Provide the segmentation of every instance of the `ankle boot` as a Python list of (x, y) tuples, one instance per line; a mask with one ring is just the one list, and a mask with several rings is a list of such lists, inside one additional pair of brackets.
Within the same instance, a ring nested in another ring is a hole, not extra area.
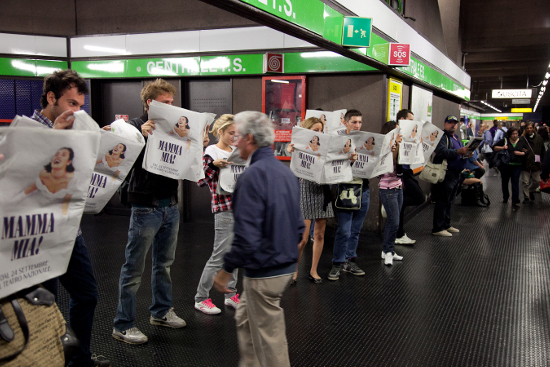
[(475, 189), (475, 193), (476, 205), (482, 207), (487, 207), (488, 205), (486, 201), (485, 200), (484, 194), (483, 187), (481, 183), (477, 183), (473, 185)]

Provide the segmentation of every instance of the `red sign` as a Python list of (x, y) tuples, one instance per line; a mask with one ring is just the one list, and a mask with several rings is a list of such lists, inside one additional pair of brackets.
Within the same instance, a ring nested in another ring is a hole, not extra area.
[(410, 66), (410, 44), (390, 43), (389, 61), (388, 65), (393, 66)]
[(282, 54), (269, 53), (265, 53), (263, 63), (263, 73), (284, 73), (284, 55)]
[(123, 120), (127, 122), (129, 120), (129, 116), (128, 115), (116, 114), (115, 115), (115, 120), (123, 119)]

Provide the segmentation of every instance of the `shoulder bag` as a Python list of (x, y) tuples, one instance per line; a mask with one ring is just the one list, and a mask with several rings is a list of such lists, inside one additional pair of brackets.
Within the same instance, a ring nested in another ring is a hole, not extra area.
[[(440, 183), (444, 180), (447, 168), (447, 161), (448, 160), (444, 159), (441, 164), (437, 164), (433, 163), (433, 158), (435, 154), (434, 152), (421, 172), (419, 178), (424, 181), (434, 184)], [(449, 148), (449, 140), (447, 137), (447, 148)]]
[(334, 201), (336, 209), (347, 210), (360, 210), (361, 208), (362, 189), (363, 181), (362, 179), (355, 179), (351, 181), (339, 183), (337, 184), (336, 197)]

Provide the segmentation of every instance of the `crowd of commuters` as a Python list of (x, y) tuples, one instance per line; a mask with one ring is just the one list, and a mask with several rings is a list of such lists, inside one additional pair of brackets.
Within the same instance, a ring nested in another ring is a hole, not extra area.
[[(274, 130), (270, 119), (262, 113), (246, 111), (236, 115), (224, 114), (212, 125), (211, 132), (218, 141), (208, 146), (208, 137), (204, 139), (203, 169), (206, 177), (196, 184), (210, 189), (215, 234), (212, 253), (203, 270), (194, 300), (195, 309), (209, 315), (222, 313), (209, 296), (212, 287), (225, 294), (224, 305), (235, 308), (241, 364), (248, 366), (290, 366), (286, 338), (284, 314), (280, 304), (284, 289), (298, 281), (297, 265), (307, 244), (311, 227), (314, 220), (312, 262), (307, 277), (313, 284), (321, 284), (323, 277), (318, 271), (328, 219), (336, 217), (337, 225), (333, 247), (332, 267), (326, 278), (336, 282), (344, 271), (360, 277), (366, 274), (357, 264), (357, 247), (370, 202), (369, 179), (361, 179), (360, 210), (337, 209), (333, 206), (331, 187), (295, 177), (287, 166), (276, 160), (271, 149), (274, 139)], [(550, 177), (550, 155), (545, 154), (549, 142), (547, 125), (537, 128), (533, 122), (522, 122), (518, 128), (495, 121), (490, 129), (486, 123), (480, 126), (481, 146), (473, 152), (462, 142), (475, 136), (475, 125), (449, 114), (444, 121), (444, 133), (433, 155), (433, 163), (448, 162), (443, 181), (432, 186), (431, 199), (434, 203), (432, 235), (450, 237), (461, 232), (451, 224), (451, 209), (461, 185), (480, 185), (487, 166), (492, 167), (500, 159), (497, 172), (501, 175), (503, 202), (509, 203), (509, 182), (512, 187), (511, 201), (516, 210), (520, 205), (520, 177), (524, 204), (532, 202), (541, 179), (546, 180)], [(112, 337), (130, 344), (143, 344), (149, 338), (139, 330), (136, 318), (136, 295), (140, 286), (148, 252), (152, 250), (152, 304), (149, 308), (151, 324), (171, 328), (185, 328), (186, 322), (177, 315), (173, 307), (170, 268), (175, 258), (180, 216), (177, 204), (178, 181), (151, 173), (142, 168), (143, 150), (128, 177), (128, 203), (132, 206), (124, 263), (120, 271), (118, 305), (114, 317)], [(110, 366), (109, 360), (91, 354), (90, 345), (93, 317), (98, 298), (97, 287), (87, 250), (79, 230), (66, 275), (43, 284), (56, 295), (58, 281), (66, 288), (70, 296), (69, 321), (81, 344), (71, 363), (76, 366)], [(379, 176), (379, 196), (386, 216), (381, 257), (387, 266), (404, 259), (395, 252), (395, 245), (413, 245), (416, 241), (408, 237), (404, 230), (405, 208), (425, 203), (425, 195), (410, 166), (398, 164), (400, 134), (392, 144), (393, 171)], [(71, 115), (82, 107), (87, 90), (85, 81), (72, 71), (64, 70), (46, 77), (41, 102), (43, 110), (35, 112), (32, 118), (51, 128), (62, 129), (72, 126)], [(143, 87), (140, 97), (146, 113), (127, 122), (142, 132), (145, 139), (155, 131), (155, 122), (147, 116), (152, 100), (171, 105), (177, 90), (161, 78)], [(239, 178), (233, 194), (220, 194), (218, 174), (232, 163), (229, 158), (236, 148), (242, 159), (249, 159), (250, 165)], [(346, 136), (361, 129), (363, 117), (360, 111), (351, 108), (343, 117)], [(380, 132), (386, 134), (398, 126), (399, 121), (415, 119), (412, 111), (404, 109), (397, 114), (396, 121), (387, 121)], [(312, 117), (301, 122), (302, 127), (320, 133), (325, 130), (325, 121)], [(244, 271), (241, 298), (237, 292), (238, 268)], [(351, 165), (358, 157), (353, 151), (349, 156)], [(287, 153), (292, 154), (294, 148), (290, 143)]]

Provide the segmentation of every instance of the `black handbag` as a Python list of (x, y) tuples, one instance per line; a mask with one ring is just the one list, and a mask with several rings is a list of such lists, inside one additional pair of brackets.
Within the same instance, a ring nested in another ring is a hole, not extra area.
[[(504, 149), (494, 153), (491, 159), (490, 164), (490, 168), (496, 167), (498, 168), (503, 164), (509, 164), (510, 162), (510, 155), (508, 149)], [(507, 143), (506, 137), (504, 145), (505, 145), (506, 147)]]
[(358, 179), (349, 182), (345, 182), (337, 184), (337, 188), (335, 201), (335, 208), (342, 210), (360, 210), (361, 208), (362, 189), (363, 179)]

